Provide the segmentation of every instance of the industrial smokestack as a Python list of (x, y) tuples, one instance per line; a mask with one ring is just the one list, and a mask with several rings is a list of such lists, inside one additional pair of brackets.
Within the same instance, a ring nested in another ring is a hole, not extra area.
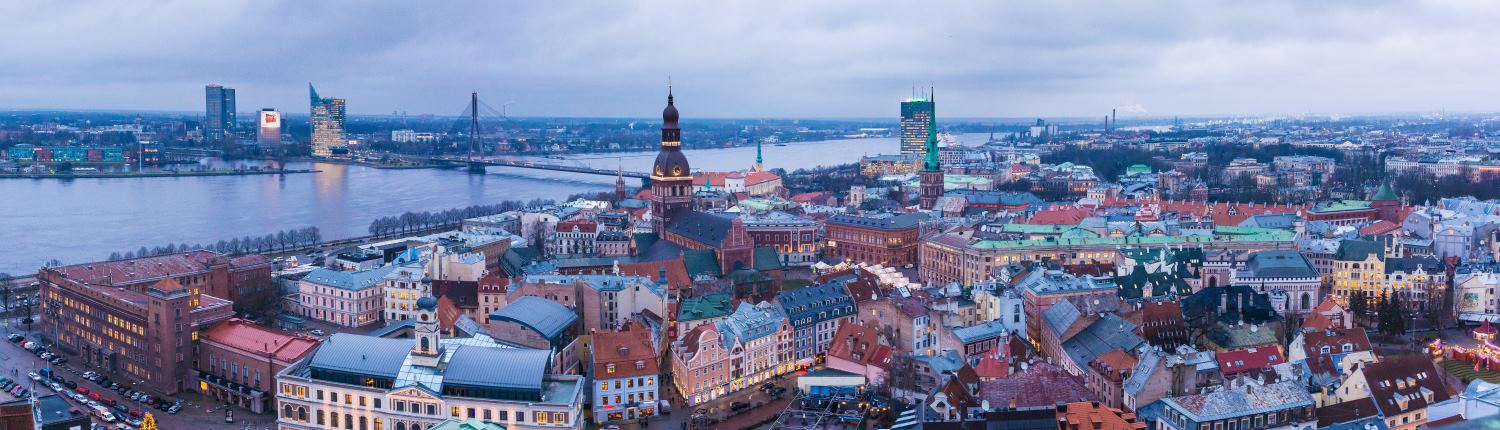
[(1116, 109), (1112, 109), (1111, 112), (1111, 119), (1112, 127), (1117, 127), (1117, 120)]

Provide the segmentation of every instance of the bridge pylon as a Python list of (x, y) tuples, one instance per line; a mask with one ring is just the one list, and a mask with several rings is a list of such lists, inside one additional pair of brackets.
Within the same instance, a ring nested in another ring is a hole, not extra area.
[(468, 173), (473, 174), (484, 174), (487, 172), (485, 163), (471, 161), (467, 163), (467, 169)]

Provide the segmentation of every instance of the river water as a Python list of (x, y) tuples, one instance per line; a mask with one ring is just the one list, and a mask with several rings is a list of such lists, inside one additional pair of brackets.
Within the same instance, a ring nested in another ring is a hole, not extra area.
[[(307, 174), (154, 178), (0, 179), (0, 272), (19, 274), (33, 272), (51, 258), (70, 264), (106, 259), (111, 252), (175, 243), (206, 243), (246, 236), (261, 236), (284, 229), (317, 226), (326, 240), (364, 235), (372, 219), (412, 211), (433, 211), (509, 200), (560, 199), (575, 193), (613, 190), (615, 177), (513, 168), (491, 167), (485, 175), (471, 175), (462, 170), (421, 169), (397, 170), (324, 163), (289, 164), (289, 168), (315, 168), (322, 172)], [(856, 162), (863, 154), (896, 153), (899, 145), (893, 137), (764, 145), (764, 165), (768, 168), (794, 169)], [(687, 141), (684, 150), (694, 170), (734, 170), (747, 168), (754, 161), (755, 147), (693, 150)], [(655, 152), (586, 154), (559, 161), (612, 169), (619, 163), (626, 170), (648, 172)], [(987, 135), (958, 135), (958, 142), (969, 145), (983, 143)], [(626, 179), (629, 187), (639, 187), (639, 181)]]

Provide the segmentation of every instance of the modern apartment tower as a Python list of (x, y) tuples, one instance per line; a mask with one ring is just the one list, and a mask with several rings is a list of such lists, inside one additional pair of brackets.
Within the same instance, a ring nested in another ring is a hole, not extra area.
[(901, 117), (900, 121), (901, 135), (901, 154), (923, 154), (925, 150), (925, 145), (932, 127), (935, 108), (931, 95), (927, 94), (922, 97), (916, 97), (910, 98), (901, 103)]
[(236, 122), (236, 111), (235, 90), (218, 84), (213, 84), (205, 86), (206, 117), (204, 124), (204, 138), (213, 141), (221, 140), (233, 133)]
[(321, 98), (309, 82), (310, 99), (311, 103), (310, 116), (312, 155), (316, 157), (328, 158), (345, 151), (344, 129), (345, 123), (345, 100), (341, 98)]

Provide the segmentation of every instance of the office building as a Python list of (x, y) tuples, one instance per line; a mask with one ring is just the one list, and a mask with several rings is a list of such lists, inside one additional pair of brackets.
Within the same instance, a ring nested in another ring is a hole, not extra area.
[(234, 316), (231, 292), (238, 294), (271, 287), (270, 261), (259, 255), (229, 257), (208, 251), (198, 251), (134, 259), (44, 268), (36, 275), (40, 283), (41, 307), (41, 336), (52, 350), (64, 352), (115, 380), (141, 381), (138, 385), (160, 393), (175, 394), (192, 381), (190, 372), (200, 337), (199, 332)]
[(214, 141), (223, 140), (234, 132), (236, 121), (236, 112), (235, 89), (216, 84), (205, 86), (206, 115), (204, 125), (204, 136), (207, 140)]
[(310, 119), (312, 151), (312, 156), (325, 158), (348, 154), (344, 136), (345, 118), (345, 100), (341, 98), (321, 98), (311, 84), (309, 84), (310, 98)]
[[(437, 325), (437, 300), (429, 297), (418, 300), (418, 314), (412, 332), (415, 339), (378, 337), (340, 333), (333, 335), (310, 355), (277, 375), (278, 428), (282, 430), (345, 429), (387, 430), (429, 430), (448, 420), (477, 420), (504, 425), (508, 429), (582, 429), (581, 414), (586, 382), (583, 377), (548, 373), (553, 355), (545, 350), (518, 348), (481, 334), (463, 338), (445, 338)], [(504, 371), (496, 371), (497, 364), (504, 365)]]
[(901, 102), (901, 117), (900, 121), (901, 135), (901, 154), (924, 154), (927, 140), (932, 131), (935, 108), (933, 100), (929, 98), (911, 98)]
[(265, 108), (260, 110), (258, 117), (258, 143), (262, 148), (269, 149), (273, 149), (279, 147), (281, 143), (281, 128), (282, 122), (280, 113), (274, 109), (270, 108)]

